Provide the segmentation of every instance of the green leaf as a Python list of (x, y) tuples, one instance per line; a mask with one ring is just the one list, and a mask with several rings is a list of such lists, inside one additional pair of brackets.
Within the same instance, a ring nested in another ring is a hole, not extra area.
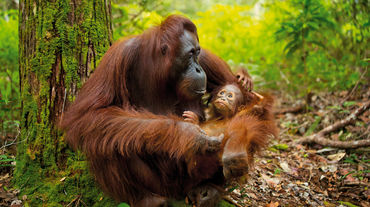
[(317, 45), (323, 48), (325, 48), (325, 45), (317, 41), (313, 40), (310, 40), (306, 42)]
[(356, 105), (356, 102), (352, 101), (347, 101), (343, 103), (343, 106), (346, 107), (352, 106)]
[(293, 54), (296, 50), (300, 48), (301, 45), (297, 45), (299, 44), (295, 45), (289, 49), (287, 55), (288, 57), (293, 55)]
[(0, 159), (7, 159), (8, 158), (7, 155), (3, 154), (1, 156), (0, 154)]
[(116, 207), (131, 207), (126, 203), (121, 203)]
[(274, 175), (279, 174), (280, 174), (282, 170), (280, 168), (276, 168), (274, 172)]
[(1, 159), (0, 162), (11, 162), (15, 161), (15, 159)]
[(284, 51), (288, 50), (293, 47), (294, 47), (300, 43), (295, 39), (294, 39), (291, 41), (285, 46)]
[(279, 150), (284, 150), (282, 151), (288, 150), (289, 146), (286, 144), (275, 144), (277, 145), (272, 146), (273, 148)]
[(360, 207), (358, 206), (353, 204), (347, 201), (337, 201), (342, 205), (344, 205), (350, 207)]

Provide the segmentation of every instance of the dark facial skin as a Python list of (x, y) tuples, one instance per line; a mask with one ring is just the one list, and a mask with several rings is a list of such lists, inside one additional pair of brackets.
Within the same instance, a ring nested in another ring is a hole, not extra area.
[(181, 71), (180, 80), (177, 89), (183, 98), (190, 100), (201, 97), (206, 91), (206, 81), (207, 83), (206, 75), (204, 71), (199, 64), (198, 60), (198, 56), (200, 52), (200, 48), (199, 43), (195, 35), (190, 32), (185, 30), (184, 34), (180, 37), (181, 45), (179, 54), (175, 60), (175, 64)]
[(212, 103), (217, 113), (221, 114), (224, 118), (230, 117), (231, 116), (235, 113), (241, 102), (243, 97), (242, 93), (239, 88), (234, 85), (227, 85), (223, 87), (222, 87), (215, 97), (213, 98)]

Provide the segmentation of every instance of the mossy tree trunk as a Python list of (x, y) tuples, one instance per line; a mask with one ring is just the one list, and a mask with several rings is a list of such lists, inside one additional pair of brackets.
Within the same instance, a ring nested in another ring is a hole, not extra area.
[(14, 178), (15, 186), (20, 189), (22, 195), (27, 195), (26, 203), (32, 206), (58, 206), (86, 204), (87, 206), (98, 205), (105, 206), (112, 204), (111, 200), (103, 198), (103, 194), (96, 187), (92, 177), (88, 174), (87, 165), (84, 158), (80, 153), (76, 153), (69, 149), (63, 139), (63, 134), (57, 127), (59, 121), (67, 104), (72, 101), (77, 91), (96, 66), (101, 58), (112, 42), (112, 29), (110, 0), (20, 0), (19, 17), (19, 59), (22, 109), (21, 132), (19, 139), (16, 167)]

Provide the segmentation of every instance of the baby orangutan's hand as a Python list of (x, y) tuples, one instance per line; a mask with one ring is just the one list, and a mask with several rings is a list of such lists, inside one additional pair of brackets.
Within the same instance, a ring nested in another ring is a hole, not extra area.
[(199, 125), (199, 120), (198, 115), (191, 111), (184, 111), (182, 117), (183, 115), (184, 121), (189, 122), (194, 124)]

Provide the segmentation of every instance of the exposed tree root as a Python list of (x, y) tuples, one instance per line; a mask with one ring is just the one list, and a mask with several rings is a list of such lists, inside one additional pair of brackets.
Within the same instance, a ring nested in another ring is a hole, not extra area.
[(331, 125), (323, 129), (317, 133), (310, 136), (301, 138), (295, 141), (295, 143), (302, 144), (307, 144), (314, 143), (322, 145), (331, 147), (347, 149), (354, 148), (365, 147), (370, 146), (370, 139), (359, 140), (353, 141), (337, 141), (326, 139), (324, 136), (343, 127), (348, 125), (352, 122), (356, 120), (358, 116), (365, 112), (365, 111), (369, 109), (370, 105), (370, 101), (367, 101), (367, 102), (363, 104), (364, 105), (357, 109), (351, 114), (346, 118)]

